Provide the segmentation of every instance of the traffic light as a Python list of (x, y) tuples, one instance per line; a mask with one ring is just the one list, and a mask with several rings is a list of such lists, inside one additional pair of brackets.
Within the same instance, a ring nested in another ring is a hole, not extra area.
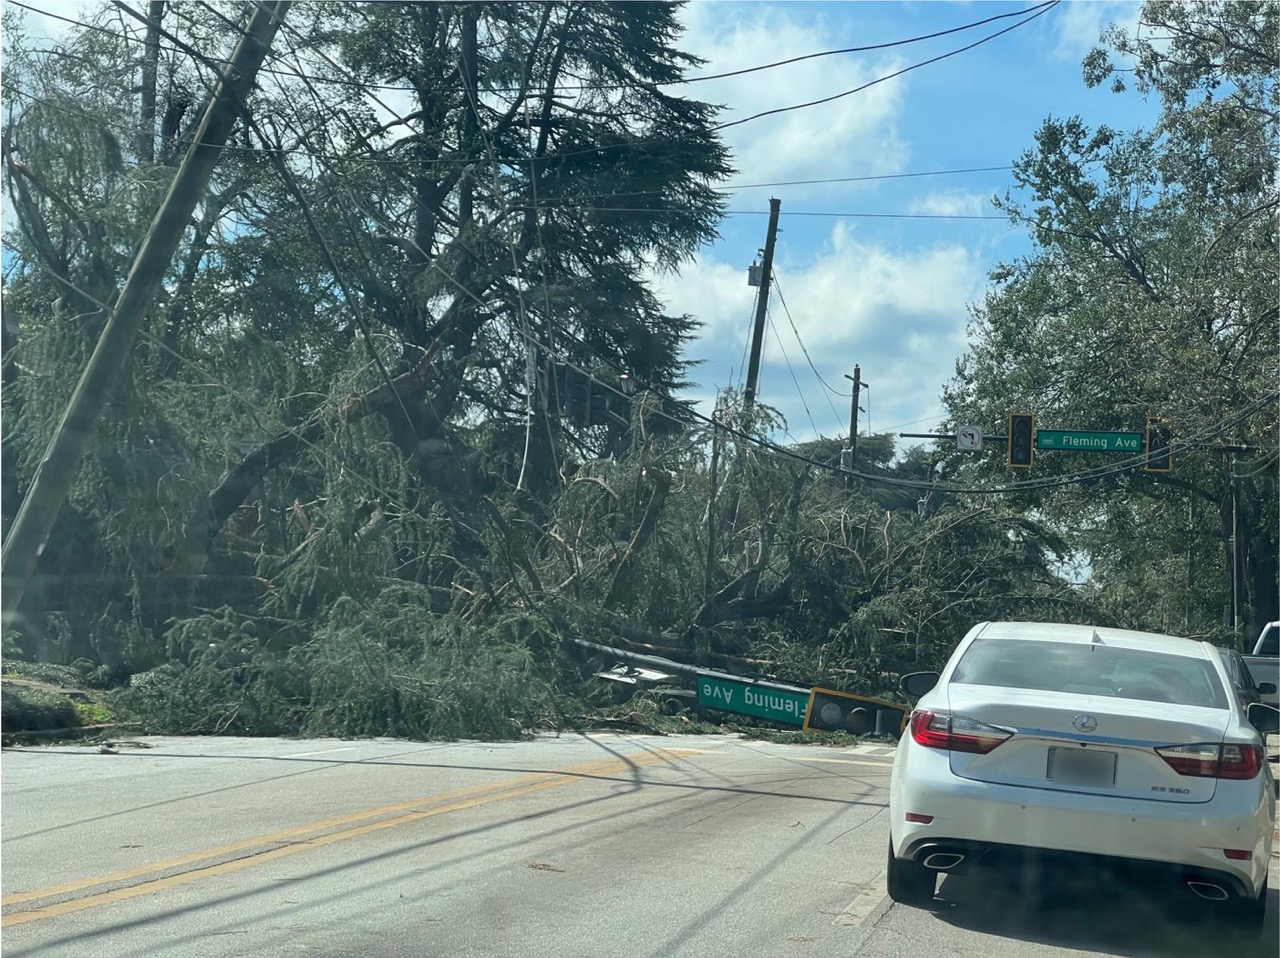
[(1032, 468), (1034, 461), (1035, 435), (1034, 414), (1011, 414), (1008, 418), (1008, 466), (1015, 468)]
[(903, 729), (908, 712), (905, 707), (874, 698), (822, 688), (812, 688), (803, 726), (804, 731), (847, 732), (858, 734), (883, 734), (898, 737)]
[(1170, 429), (1159, 424), (1160, 420), (1154, 417), (1148, 417), (1146, 424), (1146, 460), (1143, 471), (1151, 473), (1168, 473), (1173, 472), (1171, 446), (1172, 438)]

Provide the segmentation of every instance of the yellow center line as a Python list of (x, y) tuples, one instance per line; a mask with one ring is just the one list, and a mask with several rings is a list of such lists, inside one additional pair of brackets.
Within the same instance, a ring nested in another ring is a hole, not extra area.
[[(580, 781), (582, 777), (619, 772), (687, 757), (698, 749), (658, 750), (634, 757), (597, 761), (491, 784), (441, 793), (301, 826), (140, 867), (14, 895), (2, 900), (5, 905), (52, 897), (154, 874), (268, 844), (290, 842), (236, 859), (78, 899), (7, 915), (0, 919), (0, 926), (9, 927), (144, 895), (208, 877), (225, 874), (307, 850), (452, 812), (476, 807)], [(395, 817), (384, 817), (411, 810)]]
[[(266, 844), (295, 841), (313, 833), (401, 812), (432, 802), (449, 800), (517, 786), (525, 783), (544, 780), (554, 773), (529, 774), (520, 778), (420, 797), (410, 800), (298, 826), (165, 860), (51, 887), (18, 893), (0, 899), (0, 906), (8, 906), (42, 898), (71, 893), (100, 885), (124, 881), (234, 853)], [(588, 774), (601, 767), (616, 765), (616, 760), (602, 760), (565, 769), (561, 774)]]

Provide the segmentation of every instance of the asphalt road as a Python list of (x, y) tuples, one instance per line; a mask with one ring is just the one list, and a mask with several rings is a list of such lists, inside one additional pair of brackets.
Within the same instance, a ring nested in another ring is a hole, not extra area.
[(930, 911), (893, 905), (885, 896), (886, 804), (891, 751), (771, 745), (732, 738), (599, 735), (550, 738), (515, 744), (418, 744), (395, 741), (154, 739), (111, 755), (80, 747), (4, 751), (0, 769), (4, 954), (169, 958), (309, 956), (518, 956), (522, 958), (825, 956), (876, 958), (959, 955), (1004, 958), (1085, 955), (1273, 957), (1280, 951), (1275, 860), (1267, 930), (1257, 942), (1232, 941), (1209, 929), (1201, 903), (1099, 884), (1026, 886), (958, 876), (944, 880)]

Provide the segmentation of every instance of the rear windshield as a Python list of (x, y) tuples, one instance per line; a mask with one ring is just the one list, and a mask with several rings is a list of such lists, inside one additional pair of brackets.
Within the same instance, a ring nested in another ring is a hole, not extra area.
[(996, 686), (1097, 695), (1225, 709), (1228, 701), (1216, 670), (1209, 660), (1094, 644), (1063, 643), (1010, 639), (976, 640), (960, 660), (951, 678), (952, 683)]

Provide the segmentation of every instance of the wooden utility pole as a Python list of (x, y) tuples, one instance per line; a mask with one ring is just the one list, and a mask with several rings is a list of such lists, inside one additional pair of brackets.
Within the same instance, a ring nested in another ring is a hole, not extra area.
[(285, 0), (257, 4), (169, 190), (154, 217), (92, 355), (72, 395), (60, 423), (52, 437), (2, 550), (3, 588), (0, 601), (6, 619), (15, 612), (79, 466), (85, 443), (114, 383), (131, 350), (144, 319), (198, 202), (204, 195), (213, 170), (254, 85), (259, 70), (290, 3)]
[(712, 423), (712, 447), (709, 480), (710, 484), (707, 517), (707, 531), (708, 541), (704, 580), (704, 596), (710, 596), (714, 579), (714, 559), (716, 551), (716, 500), (719, 452), (718, 420), (713, 416)]
[(855, 364), (853, 376), (851, 378), (852, 384), (852, 392), (850, 422), (850, 468), (856, 468), (856, 459), (861, 381), (860, 366)]
[[(856, 469), (856, 459), (861, 390), (863, 386), (861, 379), (860, 366), (855, 364), (853, 376), (845, 374), (845, 378), (852, 382), (852, 396), (851, 401), (849, 446), (842, 455), (842, 466), (849, 471)], [(846, 476), (847, 485), (853, 486), (853, 476)]]
[(770, 198), (770, 212), (765, 246), (763, 252), (762, 271), (752, 338), (747, 378), (744, 394), (744, 411), (749, 411), (754, 402), (758, 384), (764, 328), (766, 318), (772, 275), (772, 266), (780, 207), (780, 199)]

